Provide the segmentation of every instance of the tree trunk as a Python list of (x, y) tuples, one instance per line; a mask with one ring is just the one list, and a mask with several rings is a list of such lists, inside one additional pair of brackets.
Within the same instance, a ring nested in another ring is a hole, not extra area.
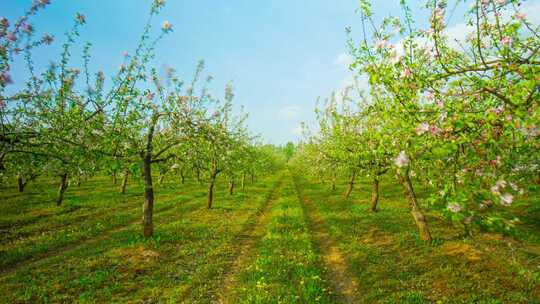
[(182, 170), (180, 170), (181, 182), (181, 184), (185, 184), (185, 178), (184, 171)]
[(210, 209), (212, 208), (213, 198), (213, 193), (215, 181), (212, 177), (208, 187), (208, 206), (207, 204), (208, 209)]
[(200, 175), (200, 171), (198, 168), (196, 171), (197, 180), (199, 184), (202, 184), (202, 181)]
[(112, 175), (112, 179), (113, 185), (116, 185), (117, 183), (117, 176), (116, 171), (113, 171)]
[(404, 176), (398, 172), (397, 175), (398, 180), (400, 181), (403, 187), (411, 208), (411, 213), (414, 219), (420, 235), (420, 238), (425, 241), (430, 241), (432, 240), (430, 232), (425, 217), (420, 208), (417, 202), (417, 200), (410, 178), (408, 168)]
[(23, 175), (18, 175), (17, 178), (18, 191), (21, 193), (25, 191), (24, 190), (26, 184), (23, 177), (21, 176)]
[(59, 206), (62, 204), (64, 197), (65, 192), (68, 186), (68, 175), (69, 174), (65, 173), (60, 176), (61, 180), (60, 179), (60, 184), (57, 195), (57, 206)]
[(234, 180), (231, 180), (229, 183), (229, 195), (233, 195), (234, 193), (234, 187), (235, 185)]
[(356, 176), (356, 172), (353, 172), (351, 176), (348, 184), (348, 188), (345, 194), (345, 198), (348, 199), (353, 190), (354, 186), (354, 184)]
[(125, 194), (127, 186), (128, 179), (129, 175), (129, 169), (125, 169), (125, 170), (122, 182), (121, 189), (121, 194)]
[(246, 175), (247, 174), (243, 173), (241, 181), (241, 188), (243, 192), (245, 189), (245, 181)]
[(254, 183), (255, 179), (253, 172), (251, 175), (251, 183)]
[(152, 180), (151, 169), (151, 157), (148, 153), (143, 160), (144, 189), (144, 195), (143, 218), (143, 234), (145, 238), (151, 237), (153, 234), (153, 212), (154, 196)]
[(159, 179), (159, 184), (162, 185), (164, 181), (165, 175), (164, 174), (160, 174)]
[(336, 181), (334, 178), (332, 181), (332, 185), (331, 189), (332, 191), (336, 191)]
[(378, 178), (374, 178), (373, 183), (372, 189), (371, 206), (371, 210), (372, 212), (376, 212), (377, 210), (377, 206), (379, 198), (379, 182)]

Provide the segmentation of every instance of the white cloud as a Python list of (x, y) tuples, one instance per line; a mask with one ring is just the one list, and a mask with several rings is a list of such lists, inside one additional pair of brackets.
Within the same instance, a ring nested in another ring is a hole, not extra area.
[(287, 106), (280, 109), (279, 110), (277, 114), (279, 118), (286, 120), (294, 120), (298, 118), (299, 118), (301, 110), (300, 107), (296, 106)]
[(352, 63), (354, 59), (350, 54), (346, 53), (342, 53), (338, 55), (334, 61), (334, 64), (343, 67), (348, 68), (351, 63)]

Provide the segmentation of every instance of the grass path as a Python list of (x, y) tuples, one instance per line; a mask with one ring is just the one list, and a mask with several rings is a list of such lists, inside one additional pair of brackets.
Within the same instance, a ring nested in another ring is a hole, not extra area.
[(321, 255), (327, 271), (328, 280), (338, 297), (340, 303), (362, 303), (361, 298), (358, 294), (358, 282), (349, 269), (347, 262), (343, 254), (327, 230), (327, 226), (323, 218), (314, 205), (312, 200), (304, 195), (302, 187), (298, 182), (299, 176), (293, 176), (293, 179), (298, 199), (307, 217), (309, 227), (312, 233), (313, 239)]
[(224, 287), (225, 291), (220, 303), (334, 303), (339, 302), (329, 283), (318, 252), (313, 241), (307, 218), (299, 201), (291, 175), (288, 172), (282, 186), (276, 194), (276, 200), (272, 202), (257, 231), (261, 236), (252, 244), (248, 255), (242, 258), (234, 272), (231, 286)]
[(232, 256), (229, 262), (230, 264), (223, 280), (223, 288), (219, 294), (218, 303), (235, 303), (229, 299), (230, 295), (238, 286), (238, 279), (237, 275), (246, 264), (253, 256), (254, 245), (262, 238), (264, 232), (264, 228), (268, 222), (269, 218), (269, 211), (272, 207), (272, 203), (277, 197), (280, 191), (281, 186), (285, 177), (281, 176), (272, 189), (265, 202), (265, 203), (253, 217), (249, 220), (243, 233), (235, 237), (234, 243), (236, 248), (236, 254)]

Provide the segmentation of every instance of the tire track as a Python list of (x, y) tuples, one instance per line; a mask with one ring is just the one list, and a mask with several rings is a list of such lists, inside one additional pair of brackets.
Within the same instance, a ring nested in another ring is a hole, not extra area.
[(304, 194), (298, 180), (299, 176), (295, 175), (291, 172), (292, 177), (300, 204), (305, 214), (309, 229), (312, 233), (312, 238), (321, 255), (323, 261), (327, 269), (328, 281), (335, 292), (334, 294), (338, 296), (338, 300), (342, 303), (361, 303), (363, 302), (358, 293), (358, 283), (350, 270), (345, 258), (337, 245), (331, 237), (326, 228), (326, 224), (314, 203), (308, 198)]
[[(232, 251), (227, 264), (231, 266), (224, 271), (220, 286), (226, 289), (227, 292), (214, 293), (212, 296), (219, 298), (213, 301), (216, 303), (229, 303), (224, 300), (223, 296), (231, 290), (228, 285), (233, 284), (235, 279), (235, 275), (247, 259), (253, 244), (261, 237), (255, 231), (260, 230), (265, 217), (273, 200), (277, 191), (281, 187), (284, 177), (282, 174), (271, 188), (263, 203), (245, 222), (239, 232), (232, 237), (229, 241), (213, 250), (207, 255), (206, 260), (214, 260), (216, 256), (229, 254), (226, 249), (232, 244), (236, 244), (234, 246), (238, 250)], [(186, 286), (185, 290), (181, 291), (179, 298), (181, 303), (186, 303), (192, 294), (194, 287), (201, 283), (208, 282), (212, 279), (207, 276), (204, 276), (193, 281), (191, 285)], [(209, 293), (214, 292), (210, 289)]]
[(224, 276), (222, 283), (223, 289), (218, 295), (218, 299), (215, 303), (233, 303), (228, 298), (232, 293), (238, 283), (238, 275), (242, 270), (242, 269), (253, 256), (253, 251), (255, 244), (264, 236), (264, 229), (269, 219), (269, 210), (271, 210), (273, 203), (279, 193), (285, 177), (282, 175), (267, 198), (265, 204), (252, 217), (248, 222), (244, 231), (248, 233), (236, 236), (234, 243), (236, 241), (238, 250), (236, 255), (230, 260), (230, 266)]

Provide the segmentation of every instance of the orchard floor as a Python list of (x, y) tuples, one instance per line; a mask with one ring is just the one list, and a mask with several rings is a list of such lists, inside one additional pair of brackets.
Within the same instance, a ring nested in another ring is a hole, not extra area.
[(41, 179), (30, 185), (22, 195), (13, 187), (0, 190), (0, 303), (380, 303), (540, 303), (540, 197), (532, 197), (516, 202), (505, 216), (521, 218), (512, 236), (491, 232), (477, 232), (465, 238), (461, 229), (454, 227), (434, 213), (427, 215), (435, 241), (426, 245), (419, 240), (400, 188), (391, 182), (381, 184), (380, 211), (374, 214), (367, 211), (370, 185), (361, 182), (349, 200), (291, 169), (263, 178), (230, 196), (224, 184), (218, 185), (214, 209), (206, 209), (205, 186), (190, 180), (183, 185), (172, 180), (156, 186), (155, 236), (146, 240), (140, 236), (142, 193), (140, 184), (132, 183), (124, 196), (107, 178), (94, 178), (78, 186), (70, 185), (63, 206), (54, 206), (54, 185)]

